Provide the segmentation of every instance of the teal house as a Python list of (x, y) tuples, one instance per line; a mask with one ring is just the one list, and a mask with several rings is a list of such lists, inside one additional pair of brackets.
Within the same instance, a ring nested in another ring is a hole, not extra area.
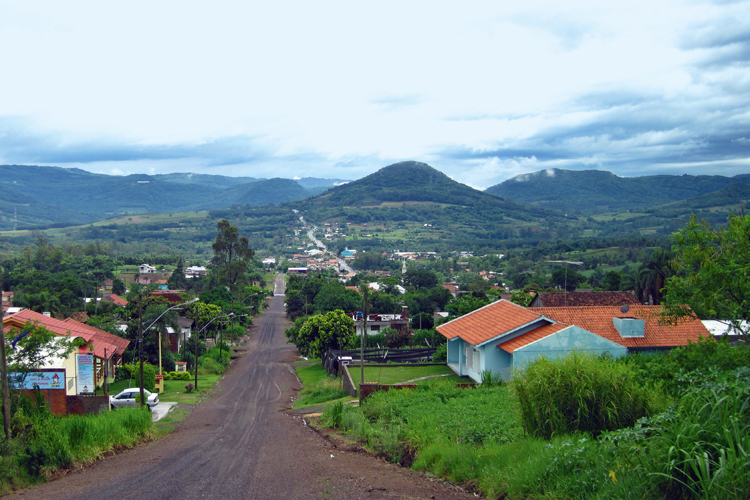
[(651, 351), (672, 348), (708, 335), (700, 320), (688, 320), (675, 326), (658, 324), (659, 306), (632, 306), (626, 315), (617, 307), (610, 306), (526, 308), (506, 300), (500, 300), (440, 326), (436, 330), (447, 338), (447, 360), (449, 367), (459, 375), (481, 382), (482, 372), (489, 371), (507, 380), (518, 370), (542, 356), (551, 359), (574, 352), (620, 357), (632, 351)]

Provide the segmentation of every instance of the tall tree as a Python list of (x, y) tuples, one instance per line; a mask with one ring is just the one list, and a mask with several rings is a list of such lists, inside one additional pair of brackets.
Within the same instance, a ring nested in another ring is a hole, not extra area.
[(212, 246), (214, 253), (212, 263), (217, 266), (220, 281), (227, 286), (234, 290), (240, 284), (245, 280), (248, 263), (254, 256), (254, 250), (250, 248), (248, 239), (244, 236), (240, 237), (238, 229), (230, 224), (227, 220), (223, 220), (218, 223), (218, 233), (215, 241)]
[(677, 319), (682, 316), (695, 314), (702, 319), (714, 319), (727, 322), (746, 335), (750, 334), (748, 323), (750, 319), (750, 215), (730, 215), (726, 228), (713, 229), (705, 220), (698, 222), (694, 214), (685, 228), (672, 235), (674, 256), (673, 265), (676, 274), (666, 280), (665, 312), (669, 319)]

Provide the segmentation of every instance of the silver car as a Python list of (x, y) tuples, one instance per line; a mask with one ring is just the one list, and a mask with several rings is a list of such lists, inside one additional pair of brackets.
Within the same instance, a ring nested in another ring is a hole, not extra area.
[[(138, 406), (136, 400), (140, 393), (140, 388), (129, 388), (122, 391), (115, 396), (110, 396), (110, 400), (111, 408), (114, 409), (121, 407), (134, 407)], [(158, 404), (158, 393), (152, 393), (149, 391), (144, 389), (144, 395), (146, 398), (146, 403), (150, 409)]]

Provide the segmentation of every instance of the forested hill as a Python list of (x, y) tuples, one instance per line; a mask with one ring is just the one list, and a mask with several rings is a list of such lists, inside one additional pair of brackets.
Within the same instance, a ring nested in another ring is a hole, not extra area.
[[(128, 214), (229, 208), (233, 204), (258, 206), (304, 198), (318, 194), (323, 187), (335, 185), (339, 180), (307, 178), (299, 182), (288, 179), (257, 179), (250, 177), (237, 178), (200, 174), (182, 174), (113, 176), (57, 167), (18, 165), (0, 165), (0, 226), (0, 230), (12, 229), (16, 216), (19, 228), (41, 225), (86, 223), (104, 219), (117, 215)], [(312, 186), (308, 190), (300, 182)]]
[(406, 161), (387, 166), (361, 179), (330, 189), (311, 201), (316, 204), (339, 207), (354, 206), (371, 206), (389, 202), (430, 202), (442, 204), (469, 206), (480, 204), (500, 205), (503, 201), (451, 179), (446, 175), (425, 163), (413, 161)]
[(498, 230), (503, 225), (517, 221), (536, 222), (542, 220), (552, 221), (562, 219), (561, 213), (498, 198), (455, 181), (426, 163), (408, 161), (389, 165), (366, 177), (331, 189), (314, 198), (291, 202), (289, 206), (303, 211), (310, 220), (321, 221), (333, 218), (365, 222), (369, 220), (413, 221), (446, 226), (453, 224), (461, 225), (468, 231), (476, 231), (482, 234)]
[(546, 208), (587, 213), (602, 211), (618, 211), (635, 210), (680, 201), (688, 200), (718, 191), (730, 185), (750, 182), (750, 175), (746, 174), (733, 177), (684, 175), (680, 176), (663, 175), (634, 177), (619, 177), (609, 171), (595, 170), (576, 171), (559, 169), (548, 169), (533, 173), (520, 175), (489, 188), (484, 192), (497, 196)]

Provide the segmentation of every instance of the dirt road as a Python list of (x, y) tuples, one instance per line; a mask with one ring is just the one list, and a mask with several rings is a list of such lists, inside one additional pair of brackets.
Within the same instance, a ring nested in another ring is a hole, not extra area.
[[(345, 451), (336, 447), (306, 426), (304, 421), (285, 412), (299, 383), (287, 363), (295, 359), (295, 348), (286, 344), (283, 330), (287, 323), (284, 316), (283, 297), (270, 298), (270, 308), (256, 323), (247, 351), (220, 382), (220, 390), (195, 408), (174, 433), (162, 439), (100, 462), (60, 479), (15, 495), (35, 499), (177, 499), (394, 499), (462, 499), (475, 497), (461, 491), (361, 453)], [(277, 283), (277, 290), (282, 289), (283, 283)]]

